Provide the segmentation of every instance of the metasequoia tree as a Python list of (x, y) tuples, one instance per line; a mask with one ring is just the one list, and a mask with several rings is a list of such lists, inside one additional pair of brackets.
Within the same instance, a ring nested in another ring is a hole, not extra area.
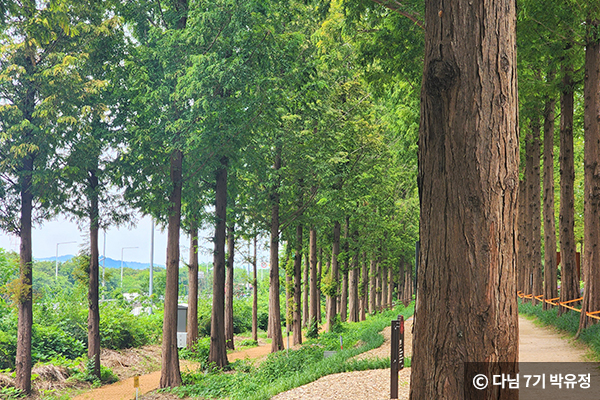
[[(410, 395), (411, 400), (454, 399), (464, 398), (464, 363), (469, 361), (494, 362), (516, 362), (518, 357), (518, 334), (515, 278), (517, 249), (515, 245), (519, 155), (518, 146), (516, 46), (515, 37), (516, 10), (514, 2), (492, 0), (479, 7), (467, 0), (427, 1), (425, 11), (425, 65), (423, 77), (419, 147), (419, 188), (421, 200), (420, 249), (417, 296)], [(480, 395), (487, 399), (501, 399), (498, 386)], [(495, 364), (494, 373), (514, 373), (511, 365)]]
[(600, 38), (598, 34), (600, 26), (600, 20), (597, 15), (590, 15), (586, 22), (587, 29), (586, 42), (584, 93), (585, 110), (584, 115), (585, 146), (584, 151), (585, 177), (584, 227), (585, 253), (583, 260), (583, 279), (585, 285), (579, 327), (577, 335), (584, 329), (596, 321), (585, 314), (600, 311), (600, 271), (597, 266), (600, 261), (600, 123), (599, 119), (600, 111)]

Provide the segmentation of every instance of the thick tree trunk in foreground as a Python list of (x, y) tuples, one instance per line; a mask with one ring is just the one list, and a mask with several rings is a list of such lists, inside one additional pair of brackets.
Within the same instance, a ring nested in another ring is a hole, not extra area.
[(234, 278), (234, 255), (235, 247), (234, 226), (231, 222), (227, 228), (227, 253), (226, 270), (225, 293), (225, 333), (226, 347), (233, 350), (234, 346), (233, 304)]
[(179, 364), (177, 344), (177, 318), (179, 275), (179, 247), (181, 212), (182, 171), (183, 153), (179, 150), (174, 150), (171, 155), (170, 178), (173, 185), (173, 189), (169, 197), (169, 212), (167, 242), (166, 279), (164, 314), (163, 328), (161, 373), (160, 384), (161, 388), (178, 386), (182, 383)]
[(209, 353), (209, 362), (213, 362), (219, 367), (225, 367), (228, 363), (225, 340), (224, 316), (225, 286), (225, 263), (226, 221), (227, 191), (227, 169), (228, 159), (224, 157), (220, 160), (221, 166), (216, 170), (215, 209), (216, 219), (215, 228), (213, 262), (213, 292), (211, 320), (211, 341)]
[(253, 242), (253, 256), (252, 260), (253, 272), (253, 294), (252, 317), (252, 340), (257, 341), (258, 339), (257, 332), (258, 328), (257, 315), (257, 300), (258, 296), (257, 291), (258, 290), (257, 283), (257, 239), (254, 235)]
[(600, 43), (596, 34), (600, 21), (596, 20), (587, 20), (588, 38), (586, 46), (584, 94), (585, 109), (584, 116), (585, 142), (584, 155), (585, 177), (584, 227), (585, 247), (583, 262), (583, 278), (585, 286), (578, 334), (585, 328), (598, 321), (587, 316), (585, 312), (595, 312), (600, 311), (600, 271), (598, 267), (600, 262), (600, 120)]
[[(494, 0), (476, 4), (468, 0), (426, 1), (425, 66), (421, 97), (421, 122), (419, 143), (420, 247), (417, 300), (413, 337), (413, 351), (410, 393), (410, 400), (463, 399), (468, 382), (464, 382), (464, 362), (510, 363), (518, 361), (518, 327), (515, 278), (516, 268), (516, 223), (519, 151), (517, 108), (517, 74), (515, 28), (515, 2)], [(499, 387), (490, 385), (490, 391), (479, 391), (477, 399), (518, 399), (518, 390), (501, 397)], [(487, 364), (491, 374), (516, 373), (512, 365)]]
[(311, 228), (309, 234), (309, 247), (310, 255), (309, 253), (310, 263), (310, 300), (309, 317), (308, 324), (309, 326), (313, 323), (318, 320), (318, 309), (319, 305), (317, 283), (317, 247), (316, 240), (317, 242), (316, 232), (316, 228)]
[[(279, 291), (280, 284), (279, 283), (279, 229), (280, 225), (279, 220), (280, 196), (278, 190), (280, 185), (276, 185), (272, 190), (270, 197), (271, 201), (270, 260), (270, 279), (269, 302), (269, 325), (272, 341), (271, 348), (271, 352), (276, 352), (284, 349), (281, 325)], [(276, 150), (274, 169), (277, 173), (281, 167), (281, 147), (279, 146)]]
[(293, 345), (300, 344), (302, 343), (301, 323), (302, 321), (301, 306), (301, 283), (302, 261), (303, 226), (298, 224), (296, 235), (296, 246), (294, 262), (294, 276), (293, 299), (292, 321), (293, 337)]
[[(579, 298), (579, 285), (576, 262), (576, 245), (574, 233), (574, 181), (575, 177), (574, 160), (573, 128), (574, 102), (572, 66), (565, 61), (564, 69), (563, 90), (561, 97), (560, 167), (561, 178), (560, 183), (560, 210), (559, 229), (561, 261), (561, 282), (560, 301), (568, 301)], [(559, 315), (568, 310), (563, 307), (559, 307)], [(576, 305), (572, 302), (571, 306)]]
[(188, 280), (189, 286), (188, 301), (187, 324), (187, 332), (186, 347), (191, 350), (198, 339), (198, 271), (199, 267), (198, 258), (198, 228), (196, 223), (192, 222), (190, 229), (190, 248), (188, 270)]
[[(544, 299), (553, 299), (558, 298), (557, 279), (556, 244), (554, 198), (554, 118), (555, 100), (548, 100), (545, 105), (544, 118), (544, 154), (543, 158), (544, 166), (544, 206), (543, 210), (544, 220), (544, 238), (545, 251), (544, 274)], [(542, 308), (547, 309), (553, 307), (545, 301)]]
[(88, 180), (90, 192), (90, 257), (89, 274), (88, 297), (88, 359), (93, 360), (94, 364), (93, 374), (100, 379), (100, 329), (99, 325), (100, 321), (99, 308), (99, 249), (98, 245), (99, 229), (99, 217), (98, 180), (95, 170), (90, 170)]

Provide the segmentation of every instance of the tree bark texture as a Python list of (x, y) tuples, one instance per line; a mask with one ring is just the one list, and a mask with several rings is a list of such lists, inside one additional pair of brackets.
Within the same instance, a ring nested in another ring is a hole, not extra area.
[(318, 320), (318, 309), (319, 305), (317, 283), (317, 242), (316, 228), (311, 228), (309, 233), (310, 269), (310, 299), (309, 318), (308, 325), (312, 324), (313, 322)]
[[(279, 229), (280, 225), (279, 220), (280, 196), (279, 191), (279, 185), (275, 185), (270, 195), (271, 206), (270, 243), (270, 279), (269, 302), (269, 326), (271, 329), (271, 336), (272, 340), (271, 347), (271, 352), (276, 352), (284, 349), (281, 325), (279, 291), (280, 286), (279, 281)], [(274, 165), (274, 170), (278, 172), (281, 168), (281, 153), (282, 149), (279, 145), (276, 150)]]
[(322, 323), (321, 295), (322, 295), (321, 285), (322, 279), (323, 254), (323, 249), (319, 247), (319, 254), (317, 266), (317, 318), (319, 323)]
[[(421, 118), (419, 144), (420, 247), (416, 309), (413, 337), (413, 352), (410, 391), (410, 400), (465, 399), (464, 362), (475, 361), (493, 363), (518, 361), (518, 321), (516, 295), (516, 225), (519, 159), (517, 73), (515, 32), (516, 22), (515, 2), (503, 0), (476, 2), (469, 0), (433, 0), (425, 3), (426, 22), (424, 72), (421, 96)], [(498, 385), (477, 394), (479, 399), (518, 399), (517, 391), (501, 397)], [(515, 373), (514, 365), (488, 364), (492, 374)]]
[(381, 261), (376, 262), (376, 292), (375, 294), (376, 298), (375, 311), (381, 311), (382, 307), (382, 268)]
[(99, 249), (98, 245), (99, 229), (99, 210), (98, 187), (98, 178), (95, 170), (89, 170), (88, 185), (90, 192), (90, 257), (89, 274), (88, 297), (88, 359), (93, 360), (94, 364), (93, 374), (100, 379), (100, 329), (99, 325), (100, 321), (99, 308)]
[(388, 297), (388, 269), (387, 262), (382, 264), (381, 269), (381, 305), (380, 309), (383, 310), (387, 309), (388, 307), (387, 301)]
[(230, 223), (227, 228), (227, 254), (226, 269), (225, 292), (225, 332), (226, 348), (234, 350), (234, 335), (233, 312), (233, 302), (234, 280), (234, 258), (235, 246), (234, 227), (234, 223)]
[[(15, 365), (15, 387), (27, 394), (31, 392), (31, 382), (32, 354), (31, 350), (33, 318), (32, 297), (32, 230), (33, 190), (32, 176), (34, 172), (34, 153), (28, 153), (23, 158), (21, 168), (21, 176), (19, 176), (21, 204), (20, 229), (20, 260), (19, 275), (22, 287), (17, 303), (18, 311), (17, 334), (17, 343)], [(27, 88), (26, 93), (23, 112), (23, 120), (33, 121), (33, 116), (37, 94), (37, 90), (32, 85)], [(26, 65), (26, 72), (29, 77), (34, 75), (34, 63), (32, 58), (27, 57), (25, 61)], [(24, 135), (24, 143), (32, 140), (33, 133), (30, 129)]]
[[(558, 298), (557, 278), (556, 241), (555, 212), (554, 205), (554, 121), (555, 100), (548, 100), (545, 105), (544, 116), (544, 154), (543, 158), (544, 174), (543, 180), (544, 184), (544, 191), (543, 206), (545, 255), (544, 268), (544, 299), (554, 299)], [(552, 307), (549, 303), (543, 302), (543, 308), (546, 309)]]
[(302, 252), (303, 234), (303, 226), (298, 224), (296, 231), (296, 245), (294, 261), (294, 276), (293, 299), (292, 321), (293, 337), (293, 345), (302, 344), (302, 334), (301, 330), (302, 326), (301, 301), (301, 284), (302, 262), (303, 256)]
[[(576, 245), (574, 231), (574, 181), (575, 177), (574, 160), (573, 128), (574, 108), (574, 100), (572, 70), (572, 66), (566, 62), (564, 66), (563, 89), (561, 97), (560, 156), (560, 206), (559, 229), (561, 264), (561, 281), (560, 302), (567, 301), (579, 298), (579, 285), (576, 262)], [(565, 308), (559, 307), (559, 314), (565, 313)]]
[[(534, 296), (543, 295), (541, 255), (541, 217), (540, 208), (541, 204), (540, 169), (540, 124), (539, 115), (533, 117), (531, 124), (531, 133), (530, 137), (531, 141), (530, 147), (531, 153), (531, 168), (528, 177), (528, 209), (529, 207), (528, 219), (531, 237), (530, 241), (531, 245), (529, 248), (530, 254), (530, 265), (532, 276), (532, 283), (531, 292)], [(537, 301), (533, 299), (534, 305)]]
[(583, 294), (583, 300), (578, 333), (597, 321), (587, 316), (585, 312), (596, 312), (600, 310), (600, 163), (600, 44), (597, 34), (600, 21), (587, 19), (588, 39), (586, 45), (584, 95), (584, 130), (585, 134), (584, 157), (585, 174), (584, 205), (584, 239), (585, 245), (583, 261), (583, 277), (585, 288)]
[(209, 363), (213, 362), (219, 367), (225, 367), (228, 363), (225, 340), (224, 316), (225, 286), (225, 267), (226, 217), (227, 195), (227, 169), (228, 159), (224, 156), (220, 161), (220, 165), (216, 172), (215, 179), (216, 183), (215, 194), (215, 211), (216, 217), (214, 241), (213, 264), (213, 293), (211, 319), (211, 340), (209, 354)]
[(522, 268), (522, 279), (526, 294), (533, 294), (533, 266), (534, 262), (533, 239), (534, 237), (532, 219), (533, 218), (532, 191), (535, 186), (533, 183), (534, 177), (533, 171), (534, 165), (532, 132), (529, 130), (526, 135), (525, 142), (525, 161), (524, 182), (526, 185), (524, 193), (524, 212), (525, 212), (523, 229), (525, 240), (525, 262)]
[(167, 233), (166, 285), (165, 294), (163, 329), (160, 388), (180, 386), (182, 382), (179, 364), (177, 344), (177, 318), (179, 279), (179, 247), (181, 212), (182, 175), (183, 154), (181, 150), (174, 150), (171, 155), (170, 166), (170, 178), (173, 188), (169, 198), (170, 203)]
[(198, 339), (198, 271), (199, 267), (198, 256), (198, 228), (196, 223), (192, 221), (190, 229), (190, 247), (188, 269), (188, 281), (189, 285), (187, 319), (187, 333), (186, 344), (187, 348), (191, 350)]

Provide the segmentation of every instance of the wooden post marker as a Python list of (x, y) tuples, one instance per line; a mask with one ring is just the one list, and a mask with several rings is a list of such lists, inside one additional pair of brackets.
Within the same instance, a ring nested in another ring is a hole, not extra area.
[(136, 390), (136, 400), (138, 399), (139, 387), (139, 376), (134, 376), (133, 380), (134, 386), (134, 387)]
[(398, 374), (400, 370), (404, 368), (404, 319), (400, 314), (397, 320), (391, 321), (391, 371), (390, 394), (390, 399), (398, 399)]

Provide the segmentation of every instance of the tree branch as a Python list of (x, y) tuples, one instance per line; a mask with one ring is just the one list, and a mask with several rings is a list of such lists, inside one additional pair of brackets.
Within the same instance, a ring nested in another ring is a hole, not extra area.
[(412, 21), (418, 26), (422, 29), (424, 29), (424, 23), (418, 17), (418, 16), (413, 14), (406, 11), (401, 10), (404, 6), (397, 1), (393, 0), (371, 0), (374, 2), (381, 5), (386, 8), (390, 10), (408, 18)]

